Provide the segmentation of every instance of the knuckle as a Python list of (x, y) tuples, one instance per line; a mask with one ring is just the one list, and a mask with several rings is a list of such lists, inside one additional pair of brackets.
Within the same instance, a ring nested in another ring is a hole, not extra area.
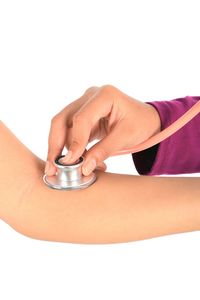
[(59, 115), (58, 114), (54, 116), (51, 120), (51, 125), (55, 126), (56, 125), (59, 123)]
[(89, 127), (91, 128), (93, 126), (93, 122), (92, 118), (89, 117), (86, 112), (82, 112), (80, 113), (81, 112), (77, 113), (73, 116), (72, 120), (73, 124), (80, 126), (83, 126), (88, 128)]
[(102, 160), (106, 159), (109, 155), (108, 151), (107, 150), (103, 148), (99, 148), (96, 154), (96, 158), (97, 162), (102, 162)]
[(73, 123), (78, 123), (83, 122), (84, 118), (82, 113), (78, 113), (74, 114), (74, 115), (72, 119)]
[(95, 90), (99, 87), (95, 86), (93, 86), (89, 87), (87, 90), (86, 88), (85, 94), (93, 91), (94, 90)]
[(89, 113), (85, 112), (79, 112), (74, 115), (72, 119), (73, 131), (73, 137), (77, 136), (80, 138), (78, 139), (85, 140), (87, 136), (87, 140), (88, 139), (90, 134), (91, 129), (93, 126), (93, 120)]
[(114, 86), (110, 84), (105, 84), (107, 85), (103, 85), (102, 88), (103, 92), (108, 93), (113, 92), (115, 88)]
[(75, 139), (74, 139), (71, 146), (70, 145), (70, 150), (74, 151), (75, 150), (83, 148), (82, 147), (82, 146), (81, 142)]

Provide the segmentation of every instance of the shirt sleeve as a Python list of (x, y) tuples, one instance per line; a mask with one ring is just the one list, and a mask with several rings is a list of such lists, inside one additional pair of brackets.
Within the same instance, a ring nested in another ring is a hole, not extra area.
[[(197, 114), (196, 116), (180, 129), (172, 135), (160, 143), (142, 151), (136, 153), (132, 153), (132, 158), (138, 173), (142, 175), (152, 175), (173, 174), (196, 173), (200, 172), (200, 114)], [(200, 96), (187, 96), (183, 98), (177, 98), (173, 100), (156, 101), (150, 102), (144, 102), (153, 106), (158, 111), (161, 122), (161, 131), (166, 128), (180, 117), (198, 101), (200, 100)]]

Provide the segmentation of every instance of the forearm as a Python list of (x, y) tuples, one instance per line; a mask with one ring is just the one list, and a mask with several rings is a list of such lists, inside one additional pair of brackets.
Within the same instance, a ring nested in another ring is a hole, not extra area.
[[(199, 178), (173, 177), (156, 177), (125, 175), (101, 172), (97, 172), (98, 179), (92, 186), (83, 190), (61, 191), (49, 189), (42, 181), (44, 162), (40, 160), (18, 141), (4, 125), (0, 123), (0, 161), (1, 165), (0, 184), (0, 217), (18, 231), (33, 238), (45, 240), (79, 243), (106, 243), (125, 242), (169, 234), (196, 230), (200, 228), (200, 200)], [(10, 174), (13, 175), (10, 181)]]
[(15, 226), (18, 222), (18, 217), (21, 205), (22, 198), (31, 190), (33, 185), (34, 185), (34, 181), (37, 177), (38, 171), (41, 166), (41, 161), (17, 139), (17, 138), (0, 120), (0, 218), (2, 219), (11, 225)]

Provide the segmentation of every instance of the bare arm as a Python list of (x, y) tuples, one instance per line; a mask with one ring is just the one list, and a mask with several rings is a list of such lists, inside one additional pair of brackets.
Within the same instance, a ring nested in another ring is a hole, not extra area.
[(44, 162), (37, 157), (20, 142), (2, 122), (0, 123), (0, 217), (17, 231), (27, 236), (38, 239), (74, 243), (107, 243), (126, 242), (170, 234), (198, 230), (200, 229), (200, 178), (182, 177), (158, 177), (126, 175), (97, 171), (98, 180), (91, 186), (83, 190), (61, 191), (50, 189), (44, 185), (42, 179), (44, 168)]

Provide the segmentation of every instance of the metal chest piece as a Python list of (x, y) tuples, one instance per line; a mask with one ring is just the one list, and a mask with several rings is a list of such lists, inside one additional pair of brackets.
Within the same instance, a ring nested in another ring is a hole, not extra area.
[(89, 176), (84, 176), (82, 173), (81, 169), (83, 164), (84, 158), (82, 155), (74, 164), (64, 164), (61, 159), (65, 156), (63, 154), (55, 159), (54, 163), (57, 169), (57, 171), (56, 175), (50, 176), (46, 175), (46, 173), (43, 177), (43, 180), (48, 187), (55, 189), (64, 190), (83, 189), (88, 187), (96, 181), (96, 175), (93, 171)]

